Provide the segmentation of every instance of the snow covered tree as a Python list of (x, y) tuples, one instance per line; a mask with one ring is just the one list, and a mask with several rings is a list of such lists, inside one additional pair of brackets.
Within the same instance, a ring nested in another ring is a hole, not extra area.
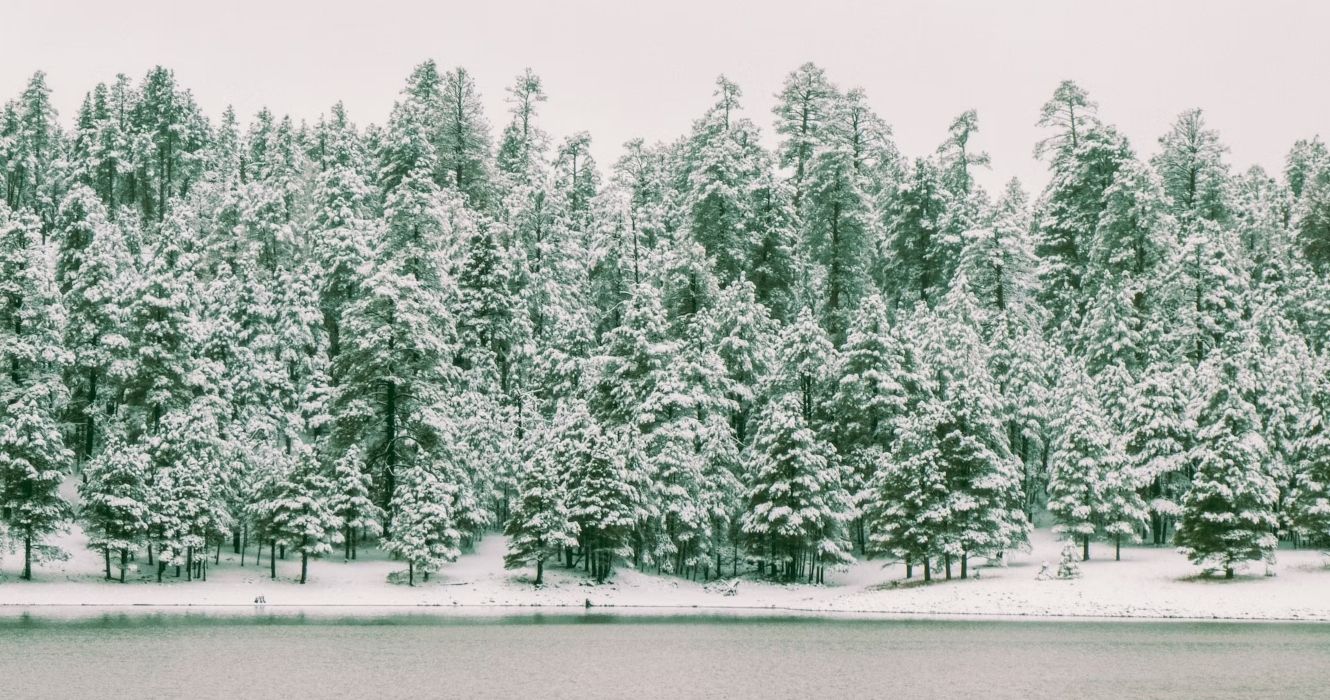
[(688, 226), (693, 237), (715, 261), (717, 278), (728, 283), (747, 270), (756, 242), (751, 238), (756, 232), (750, 223), (753, 216), (751, 196), (764, 164), (756, 127), (748, 120), (739, 116), (741, 89), (722, 75), (717, 79), (716, 102), (701, 119), (696, 122), (684, 156), (687, 181)]
[(911, 307), (916, 301), (935, 303), (945, 289), (961, 251), (961, 239), (943, 226), (948, 203), (936, 166), (924, 159), (918, 159), (899, 189), (894, 193), (888, 214), (889, 223), (884, 248), (880, 254), (885, 264), (880, 284), (897, 306)]
[(1228, 218), (1230, 205), (1228, 199), (1229, 176), (1228, 167), (1223, 158), (1226, 148), (1221, 144), (1217, 132), (1207, 128), (1201, 110), (1193, 109), (1184, 112), (1178, 117), (1167, 134), (1160, 139), (1161, 152), (1152, 160), (1163, 182), (1165, 191), (1174, 214), (1186, 222), (1202, 219), (1221, 222)]
[(443, 183), (463, 193), (471, 206), (479, 208), (486, 206), (490, 195), (490, 151), (491, 139), (488, 125), (474, 80), (470, 72), (460, 66), (444, 74), (441, 85), (441, 99), (439, 113), (442, 121), (437, 123), (438, 135), (438, 165)]
[(0, 369), (0, 505), (10, 536), (22, 544), (24, 563), (22, 578), (32, 579), (32, 562), (61, 555), (59, 550), (42, 543), (46, 536), (62, 529), (70, 514), (68, 507), (57, 490), (74, 457), (65, 446), (58, 421), (69, 397), (60, 376), (70, 357), (61, 345), (65, 317), (56, 286), (50, 254), (39, 242), (39, 224), (32, 216), (14, 215), (0, 206)]
[(506, 568), (514, 568), (534, 564), (537, 569), (533, 585), (542, 586), (545, 561), (557, 560), (563, 550), (577, 546), (578, 529), (572, 519), (567, 491), (568, 485), (560, 479), (560, 453), (553, 451), (557, 446), (542, 433), (530, 445), (523, 468), (518, 477), (518, 492), (516, 505), (503, 531), (510, 539), (504, 562)]
[(1311, 408), (1308, 415), (1304, 417), (1296, 447), (1297, 464), (1296, 484), (1290, 499), (1290, 519), (1294, 530), (1314, 543), (1319, 545), (1330, 542), (1330, 429), (1330, 413), (1330, 379), (1323, 371), (1316, 377)]
[(1050, 101), (1044, 105), (1039, 124), (1054, 132), (1039, 144), (1038, 153), (1051, 159), (1052, 176), (1036, 208), (1036, 252), (1043, 261), (1042, 288), (1044, 301), (1054, 313), (1052, 321), (1055, 329), (1069, 319), (1076, 324), (1088, 301), (1080, 295), (1087, 251), (1104, 206), (1104, 193), (1112, 184), (1117, 171), (1131, 156), (1127, 143), (1114, 129), (1098, 124), (1095, 105), (1080, 87), (1069, 81), (1061, 84)]
[(339, 451), (359, 444), (381, 491), (379, 503), (388, 511), (395, 496), (397, 471), (412, 464), (421, 444), (437, 442), (433, 426), (425, 420), (425, 409), (442, 403), (442, 395), (454, 379), (455, 323), (447, 302), (455, 298), (456, 286), (445, 268), (443, 245), (469, 233), (472, 221), (459, 197), (440, 191), (431, 176), (438, 157), (429, 137), (426, 106), (410, 93), (394, 112), (381, 154), (380, 182), (385, 189), (384, 229), (379, 235), (371, 263), (362, 267), (358, 295), (342, 312), (341, 347), (331, 370), (336, 389), (331, 404), (335, 418), (333, 442)]
[(634, 443), (637, 439), (636, 431), (630, 428), (620, 428), (607, 432), (595, 431), (592, 435), (586, 459), (575, 464), (569, 478), (573, 485), (569, 512), (580, 533), (583, 550), (593, 577), (602, 584), (611, 573), (615, 558), (631, 554), (629, 538), (641, 521), (643, 494), (635, 487), (629, 471), (642, 468), (635, 462)]
[(819, 146), (815, 151), (802, 184), (806, 187), (801, 210), (810, 259), (822, 268), (824, 276), (819, 305), (828, 332), (836, 346), (844, 342), (850, 316), (872, 284), (871, 270), (875, 242), (880, 237), (878, 203), (885, 179), (895, 166), (895, 152), (888, 139), (889, 129), (867, 106), (866, 98), (861, 91), (854, 90), (833, 101)]
[(805, 576), (809, 582), (823, 582), (825, 566), (841, 566), (853, 560), (844, 524), (852, 517), (853, 507), (843, 487), (834, 449), (818, 437), (808, 423), (798, 393), (791, 392), (772, 404), (762, 417), (755, 446), (757, 461), (747, 491), (747, 509), (742, 521), (742, 527), (755, 556), (764, 562), (770, 574), (791, 582)]
[(354, 560), (357, 556), (357, 542), (362, 532), (374, 536), (381, 534), (384, 513), (372, 500), (372, 480), (364, 462), (363, 450), (358, 446), (352, 446), (335, 461), (327, 508), (343, 523), (342, 541), (344, 545), (344, 555), (347, 560)]
[(227, 407), (218, 398), (204, 396), (162, 416), (158, 430), (144, 443), (154, 468), (148, 484), (149, 542), (157, 549), (159, 582), (167, 565), (183, 567), (188, 581), (204, 574), (209, 542), (228, 531), (231, 523), (220, 482), (225, 466), (231, 463), (231, 447), (220, 424)]
[(1144, 371), (1140, 380), (1127, 388), (1126, 406), (1122, 428), (1127, 469), (1136, 474), (1144, 486), (1155, 544), (1165, 544), (1167, 529), (1181, 512), (1180, 505), (1190, 483), (1187, 452), (1190, 432), (1185, 424), (1187, 399), (1183, 390), (1185, 366), (1174, 368), (1164, 365), (1153, 365)]
[(334, 510), (329, 497), (335, 487), (323, 473), (314, 450), (307, 445), (298, 445), (291, 457), (292, 469), (284, 475), (283, 483), (274, 496), (262, 505), (269, 541), (301, 555), (301, 571), (299, 583), (306, 584), (309, 558), (329, 554), (333, 551), (332, 545), (340, 541), (343, 522)]
[(34, 210), (43, 220), (43, 232), (49, 224), (58, 200), (54, 196), (57, 175), (55, 171), (58, 157), (63, 146), (63, 134), (58, 123), (45, 73), (38, 70), (30, 79), (19, 98), (5, 107), (3, 146), (0, 150), (0, 171), (4, 184), (4, 202), (12, 209), (28, 208)]
[(931, 581), (932, 561), (944, 553), (946, 524), (950, 516), (946, 470), (936, 435), (945, 412), (936, 402), (929, 402), (916, 413), (902, 418), (898, 425), (898, 436), (890, 452), (876, 451), (879, 459), (864, 507), (870, 549), (904, 560), (909, 578), (915, 566), (923, 566), (925, 581)]
[[(912, 400), (902, 349), (887, 316), (887, 307), (879, 294), (868, 297), (859, 308), (851, 324), (848, 338), (839, 355), (839, 365), (835, 368), (836, 384), (829, 403), (833, 417), (832, 428), (838, 452), (850, 467), (846, 486), (856, 504), (862, 503), (867, 495), (862, 491), (868, 487), (883, 453), (892, 449), (896, 440), (897, 422), (907, 413), (907, 406)], [(855, 536), (861, 548), (866, 544), (862, 521), (856, 521)]]
[(1082, 560), (1089, 560), (1089, 541), (1102, 535), (1112, 536), (1115, 544), (1115, 557), (1120, 559), (1120, 542), (1123, 535), (1134, 540), (1148, 515), (1140, 498), (1135, 474), (1129, 470), (1119, 439), (1113, 435), (1086, 375), (1074, 375), (1064, 389), (1064, 412), (1058, 423), (1058, 436), (1053, 445), (1049, 488), (1049, 509), (1059, 523), (1054, 529), (1069, 539), (1079, 539), (1082, 547)]
[(192, 339), (188, 327), (194, 304), (186, 268), (186, 256), (174, 238), (181, 233), (171, 224), (162, 234), (162, 241), (146, 261), (146, 269), (134, 281), (126, 311), (130, 360), (119, 368), (124, 386), (124, 400), (138, 415), (145, 431), (156, 431), (166, 413), (187, 403), (189, 396), (188, 380)]
[(1217, 357), (1202, 366), (1198, 372), (1202, 392), (1189, 409), (1189, 417), (1196, 424), (1195, 443), (1190, 450), (1189, 459), (1195, 474), (1191, 488), (1184, 500), (1175, 540), (1183, 552), (1194, 562), (1202, 566), (1222, 568), (1226, 578), (1233, 578), (1235, 566), (1249, 560), (1273, 562), (1277, 539), (1274, 533), (1278, 525), (1274, 510), (1278, 492), (1266, 471), (1268, 448), (1259, 431), (1259, 421), (1254, 408), (1243, 396), (1252, 379), (1250, 373), (1231, 357)]
[(98, 445), (97, 420), (105, 411), (107, 389), (114, 387), (113, 362), (124, 361), (128, 342), (121, 329), (125, 320), (126, 288), (132, 263), (121, 229), (108, 221), (106, 211), (90, 190), (81, 187), (68, 194), (57, 220), (64, 266), (67, 271), (63, 301), (68, 317), (63, 346), (72, 354), (73, 365), (68, 383), (72, 391), (72, 406), (79, 424), (76, 452), (81, 464), (91, 458)]
[(796, 209), (802, 206), (804, 195), (807, 191), (805, 183), (816, 148), (820, 145), (824, 130), (830, 118), (838, 91), (828, 80), (822, 68), (807, 62), (787, 76), (773, 109), (776, 119), (776, 132), (784, 138), (777, 152), (780, 166), (792, 170), (793, 202)]
[(528, 67), (507, 90), (512, 119), (504, 129), (496, 156), (497, 168), (522, 183), (530, 184), (542, 174), (541, 169), (549, 143), (549, 137), (536, 123), (539, 104), (548, 100), (539, 76)]
[(81, 498), (80, 519), (89, 537), (88, 547), (102, 550), (105, 562), (105, 578), (110, 581), (112, 553), (119, 554), (119, 582), (124, 583), (129, 551), (140, 544), (148, 533), (147, 484), (152, 468), (150, 457), (141, 445), (112, 440), (104, 451), (89, 463), (85, 470), (86, 479), (79, 488)]
[(144, 219), (160, 222), (165, 221), (171, 201), (180, 195), (198, 176), (203, 148), (207, 137), (207, 123), (189, 91), (178, 87), (173, 71), (157, 66), (149, 71), (138, 91), (138, 97), (128, 117), (134, 136), (134, 162), (136, 166), (130, 200), (138, 203)]
[(387, 552), (408, 563), (408, 584), (414, 586), (416, 571), (422, 572), (427, 582), (430, 573), (438, 571), (444, 563), (454, 561), (459, 554), (460, 534), (456, 526), (451, 507), (452, 499), (447, 487), (431, 469), (422, 465), (413, 465), (402, 471), (393, 495), (392, 523), (389, 535), (383, 546)]

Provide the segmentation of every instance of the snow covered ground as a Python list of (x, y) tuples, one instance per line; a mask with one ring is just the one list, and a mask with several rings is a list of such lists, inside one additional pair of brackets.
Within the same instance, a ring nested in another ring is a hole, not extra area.
[(124, 584), (103, 581), (101, 556), (85, 549), (83, 533), (75, 530), (60, 538), (71, 559), (37, 566), (34, 582), (19, 581), (20, 557), (8, 553), (0, 563), (0, 610), (14, 613), (28, 606), (252, 606), (256, 596), (264, 596), (271, 609), (328, 606), (454, 606), (469, 610), (507, 607), (552, 606), (634, 609), (673, 608), (744, 611), (748, 610), (883, 613), (916, 616), (1056, 616), (1330, 621), (1330, 556), (1314, 550), (1281, 550), (1271, 577), (1258, 564), (1229, 581), (1199, 577), (1199, 571), (1172, 548), (1124, 547), (1122, 562), (1113, 562), (1111, 545), (1096, 544), (1079, 580), (1035, 580), (1043, 560), (1055, 567), (1061, 546), (1046, 529), (1034, 532), (1032, 552), (1011, 554), (1007, 567), (979, 567), (976, 579), (931, 582), (905, 581), (903, 567), (867, 561), (830, 575), (827, 585), (782, 585), (744, 578), (735, 596), (724, 596), (714, 587), (673, 577), (652, 575), (619, 568), (610, 583), (594, 586), (580, 573), (553, 566), (546, 570), (547, 585), (537, 590), (529, 582), (533, 571), (503, 569), (504, 538), (493, 534), (426, 583), (411, 587), (395, 582), (405, 567), (372, 549), (354, 563), (335, 559), (310, 562), (310, 583), (299, 585), (299, 559), (278, 560), (278, 581), (268, 579), (267, 561), (255, 566), (253, 547), (244, 568), (228, 549), (203, 583), (175, 579), (169, 569), (165, 582), (156, 584), (154, 572), (145, 566)]

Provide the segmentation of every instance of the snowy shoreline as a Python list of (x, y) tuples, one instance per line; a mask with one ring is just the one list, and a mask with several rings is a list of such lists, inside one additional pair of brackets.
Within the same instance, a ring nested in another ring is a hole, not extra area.
[[(1158, 614), (1008, 613), (830, 609), (765, 606), (637, 604), (619, 605), (611, 603), (587, 608), (575, 604), (547, 603), (489, 605), (483, 604), (436, 604), (314, 603), (253, 605), (238, 603), (0, 603), (0, 621), (35, 614), (43, 620), (85, 620), (108, 614), (138, 613), (145, 617), (200, 612), (239, 617), (247, 610), (267, 623), (275, 619), (300, 617), (306, 623), (305, 615), (326, 616), (328, 622), (351, 620), (363, 621), (407, 615), (434, 618), (441, 622), (501, 620), (511, 622), (530, 617), (552, 617), (568, 621), (611, 617), (626, 621), (666, 618), (671, 621), (744, 620), (907, 621), (1077, 622), (1278, 623), (1330, 624), (1330, 617), (1243, 617), (1220, 615), (1197, 616)], [(43, 612), (60, 612), (44, 617)], [(337, 614), (352, 610), (354, 614)]]
[[(532, 571), (503, 569), (504, 537), (490, 535), (426, 582), (412, 587), (399, 582), (403, 565), (370, 548), (354, 563), (338, 559), (311, 561), (309, 584), (298, 584), (299, 559), (278, 560), (278, 580), (269, 579), (267, 558), (257, 566), (251, 549), (243, 568), (234, 552), (222, 551), (220, 563), (209, 568), (207, 582), (175, 579), (171, 570), (160, 584), (149, 566), (140, 567), (125, 584), (102, 581), (102, 557), (87, 548), (83, 534), (76, 528), (60, 538), (69, 560), (42, 564), (31, 583), (18, 580), (17, 557), (0, 559), (0, 619), (33, 614), (40, 618), (200, 613), (235, 615), (324, 615), (350, 618), (421, 613), (461, 617), (496, 617), (551, 614), (561, 616), (768, 616), (910, 620), (1029, 620), (1330, 621), (1330, 556), (1315, 550), (1280, 550), (1270, 576), (1257, 564), (1231, 581), (1201, 577), (1198, 569), (1170, 547), (1124, 546), (1121, 561), (1113, 561), (1111, 545), (1095, 545), (1079, 579), (1039, 581), (1035, 577), (1044, 562), (1055, 562), (1062, 545), (1046, 528), (1033, 532), (1031, 552), (1011, 552), (1005, 566), (976, 566), (974, 579), (945, 581), (939, 574), (931, 584), (904, 579), (903, 566), (866, 560), (830, 574), (826, 585), (782, 584), (741, 576), (735, 596), (724, 596), (719, 585), (619, 568), (609, 583), (594, 586), (582, 571), (549, 565), (544, 587), (531, 586)], [(267, 605), (253, 604), (262, 595)]]

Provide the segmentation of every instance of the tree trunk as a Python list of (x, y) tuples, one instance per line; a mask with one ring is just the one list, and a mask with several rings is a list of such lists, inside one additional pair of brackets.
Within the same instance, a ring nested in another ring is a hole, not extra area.
[(968, 578), (968, 553), (962, 553), (961, 558), (961, 569), (960, 578), (964, 580)]
[(303, 551), (301, 553), (301, 571), (300, 584), (305, 584), (307, 579), (307, 574), (308, 556), (307, 552)]
[(1082, 561), (1089, 561), (1089, 535), (1083, 536)]
[(412, 561), (408, 561), (408, 565), (409, 585), (414, 587), (414, 564)]
[(119, 583), (125, 583), (125, 574), (127, 554), (127, 548), (120, 548), (120, 562)]
[(1231, 566), (1225, 567), (1225, 579), (1234, 579), (1234, 570)]
[(111, 559), (109, 546), (103, 546), (104, 553), (105, 575), (105, 580), (112, 580), (111, 569)]
[(1121, 535), (1115, 535), (1115, 561), (1120, 561)]
[(931, 568), (931, 563), (929, 558), (925, 557), (922, 563), (924, 574), (924, 579), (925, 583), (929, 583), (932, 579)]
[(944, 557), (944, 570), (945, 580), (952, 580), (952, 558), (950, 554), (946, 554)]
[[(193, 547), (187, 547), (186, 568), (186, 581), (193, 581), (194, 566), (193, 553)], [(177, 569), (177, 574), (178, 576), (179, 569)]]
[(31, 529), (25, 531), (24, 542), (24, 568), (21, 578), (24, 580), (31, 580), (32, 544)]
[(277, 546), (275, 540), (270, 540), (269, 544), (270, 556), (270, 578), (275, 580), (276, 576), (276, 565), (275, 565), (277, 550)]
[(543, 582), (543, 559), (538, 559), (536, 563), (536, 575), (534, 583), (535, 586), (540, 586)]

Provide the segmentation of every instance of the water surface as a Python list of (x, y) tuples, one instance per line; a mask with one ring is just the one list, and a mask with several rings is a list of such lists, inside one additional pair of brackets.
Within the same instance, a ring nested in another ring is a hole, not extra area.
[(42, 614), (0, 617), (0, 696), (8, 698), (160, 697), (219, 698), (430, 698), (840, 698), (871, 697), (1096, 698), (1323, 698), (1330, 694), (1330, 625), (1258, 623), (1027, 621), (944, 621), (826, 618), (822, 617), (555, 615), (458, 616), (433, 614), (342, 615), (132, 613), (52, 618)]

